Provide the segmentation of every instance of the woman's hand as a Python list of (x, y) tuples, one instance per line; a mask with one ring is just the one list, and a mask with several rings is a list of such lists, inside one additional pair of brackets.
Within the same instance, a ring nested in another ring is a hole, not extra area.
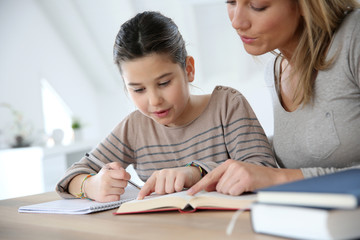
[(211, 191), (217, 191), (221, 193), (232, 195), (239, 195), (245, 192), (250, 192), (260, 188), (295, 180), (302, 179), (303, 177), (301, 170), (295, 169), (280, 169), (261, 166), (249, 163), (241, 162), (230, 159), (225, 162), (209, 173), (202, 179), (188, 190), (188, 194), (193, 195), (202, 190)]
[(193, 185), (201, 179), (201, 173), (197, 167), (190, 166), (188, 167), (184, 167), (165, 169), (160, 170), (154, 172), (144, 185), (138, 195), (138, 199), (142, 199), (146, 196), (151, 194), (152, 192), (156, 192), (157, 194), (161, 194), (177, 192), (181, 191), (185, 188), (191, 187)]
[[(99, 172), (99, 173), (87, 179), (83, 186), (83, 191), (85, 194), (85, 196), (96, 201), (101, 202), (107, 202), (116, 201), (120, 200), (120, 196), (125, 192), (125, 188), (127, 185), (129, 179), (130, 181), (130, 174), (126, 172), (126, 170), (122, 167), (120, 163), (113, 162), (105, 165)], [(84, 178), (80, 178), (81, 182)]]

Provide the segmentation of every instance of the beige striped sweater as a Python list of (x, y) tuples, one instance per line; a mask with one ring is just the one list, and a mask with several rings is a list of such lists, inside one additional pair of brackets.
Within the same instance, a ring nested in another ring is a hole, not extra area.
[[(257, 118), (249, 104), (243, 95), (233, 88), (221, 86), (217, 86), (213, 91), (208, 105), (199, 117), (184, 126), (176, 127), (169, 127), (159, 124), (138, 111), (134, 111), (118, 124), (108, 136), (90, 153), (104, 163), (119, 162), (126, 168), (129, 164), (133, 164), (134, 168), (141, 179), (145, 182), (154, 171), (166, 168), (182, 167), (191, 162), (195, 162), (208, 172), (230, 158), (236, 160), (267, 166), (275, 166), (274, 157), (267, 138)], [(72, 197), (68, 192), (68, 185), (72, 178), (79, 174), (97, 173), (101, 167), (85, 157), (68, 169), (56, 187), (56, 191), (63, 197)]]

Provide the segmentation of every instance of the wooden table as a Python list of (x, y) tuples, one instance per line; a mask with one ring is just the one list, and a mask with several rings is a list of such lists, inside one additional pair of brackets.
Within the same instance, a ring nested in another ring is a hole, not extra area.
[(40, 240), (44, 239), (49, 240), (59, 239), (63, 240), (70, 239), (95, 239), (99, 240), (110, 239), (196, 239), (204, 240), (217, 239), (223, 240), (230, 239), (244, 239), (248, 240), (255, 239), (261, 240), (282, 239), (276, 237), (258, 234), (254, 233), (251, 227), (249, 212), (245, 212), (240, 215), (237, 221), (233, 232), (231, 236), (226, 235), (226, 229), (234, 212), (222, 211), (200, 211), (192, 213), (167, 212), (129, 215), (113, 215), (114, 210), (107, 211), (85, 215), (36, 214), (34, 213), (18, 213), (18, 208), (21, 206), (59, 199), (58, 195), (54, 192), (51, 192), (42, 194), (4, 200), (0, 201), (0, 239), (31, 239)]

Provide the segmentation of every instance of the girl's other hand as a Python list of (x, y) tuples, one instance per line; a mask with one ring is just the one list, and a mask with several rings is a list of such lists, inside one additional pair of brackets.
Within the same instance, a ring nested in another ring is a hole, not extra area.
[(154, 172), (144, 185), (138, 195), (138, 199), (140, 200), (154, 192), (158, 194), (163, 194), (177, 192), (181, 191), (185, 188), (191, 187), (193, 185), (201, 179), (201, 173), (197, 167), (189, 166), (191, 167), (184, 167), (165, 169), (160, 170)]

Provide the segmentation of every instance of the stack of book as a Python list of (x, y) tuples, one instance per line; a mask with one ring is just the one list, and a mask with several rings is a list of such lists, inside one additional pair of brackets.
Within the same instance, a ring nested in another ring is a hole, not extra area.
[(303, 239), (360, 239), (360, 169), (352, 169), (318, 177), (311, 178), (267, 188), (261, 189), (257, 191), (257, 201), (251, 206), (251, 218), (253, 230), (258, 233), (268, 234), (290, 238)]

